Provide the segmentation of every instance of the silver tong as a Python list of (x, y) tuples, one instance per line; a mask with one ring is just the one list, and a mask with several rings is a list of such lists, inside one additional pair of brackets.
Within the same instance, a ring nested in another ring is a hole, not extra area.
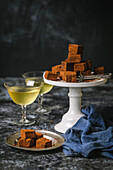
[(112, 77), (112, 73), (104, 73), (106, 74), (101, 74), (95, 75), (95, 74), (84, 76), (82, 75), (78, 76), (77, 80), (80, 82), (82, 82), (84, 80), (90, 80), (102, 78), (109, 79)]

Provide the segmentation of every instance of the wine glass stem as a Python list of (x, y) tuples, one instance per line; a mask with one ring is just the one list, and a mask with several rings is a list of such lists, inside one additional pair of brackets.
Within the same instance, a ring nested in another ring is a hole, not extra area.
[(43, 94), (40, 94), (38, 98), (38, 101), (39, 109), (42, 109), (43, 103)]
[(23, 123), (24, 122), (26, 121), (26, 105), (21, 105), (21, 110)]

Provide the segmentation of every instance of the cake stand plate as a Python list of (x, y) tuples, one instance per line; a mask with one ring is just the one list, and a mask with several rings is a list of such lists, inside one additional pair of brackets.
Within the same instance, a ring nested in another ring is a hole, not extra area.
[(56, 86), (63, 87), (68, 87), (69, 89), (69, 94), (68, 92), (69, 100), (69, 108), (68, 112), (63, 115), (61, 122), (59, 122), (59, 123), (54, 126), (56, 127), (54, 127), (56, 131), (63, 133), (65, 133), (67, 129), (73, 126), (80, 118), (84, 116), (84, 115), (81, 111), (81, 99), (82, 95), (81, 88), (84, 87), (92, 87), (96, 86), (101, 85), (107, 82), (107, 79), (102, 79), (104, 78), (98, 79), (96, 79), (92, 81), (88, 82), (71, 83), (67, 83), (67, 82), (61, 80), (57, 81), (47, 80), (44, 76), (44, 79), (45, 83)]

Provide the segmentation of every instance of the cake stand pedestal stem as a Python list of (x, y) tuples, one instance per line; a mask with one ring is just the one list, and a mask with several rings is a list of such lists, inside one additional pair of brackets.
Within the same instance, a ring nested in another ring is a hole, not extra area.
[(69, 100), (69, 108), (68, 112), (63, 115), (61, 122), (55, 125), (55, 130), (61, 132), (61, 133), (65, 133), (67, 129), (73, 126), (80, 118), (84, 116), (84, 115), (81, 111), (81, 99), (82, 95), (81, 91), (81, 87), (69, 87), (69, 94), (68, 92)]

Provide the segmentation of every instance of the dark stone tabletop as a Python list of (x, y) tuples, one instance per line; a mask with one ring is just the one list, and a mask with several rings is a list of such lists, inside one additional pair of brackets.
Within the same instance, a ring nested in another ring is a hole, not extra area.
[[(113, 170), (113, 160), (108, 158), (102, 157), (97, 156), (96, 158), (70, 157), (66, 157), (63, 152), (61, 148), (55, 150), (43, 152), (32, 152), (23, 150), (19, 150), (11, 147), (7, 145), (5, 141), (7, 137), (11, 134), (16, 132), (25, 127), (21, 127), (16, 125), (12, 125), (11, 122), (13, 120), (20, 119), (21, 116), (20, 111), (20, 106), (13, 103), (8, 94), (7, 91), (3, 85), (5, 81), (12, 80), (17, 80), (20, 78), (0, 78), (0, 169), (2, 170), (6, 169), (21, 170), (21, 169), (28, 170), (36, 170), (40, 169), (49, 170), (56, 170), (54, 169), (63, 170), (72, 170), (70, 169), (79, 170), (91, 170), (95, 169), (100, 170)], [(36, 119), (36, 123), (33, 125), (26, 128), (33, 129), (42, 129), (52, 131), (58, 133), (54, 129), (54, 125), (60, 121), (63, 115), (68, 109), (68, 88), (54, 87), (50, 92), (44, 95), (44, 105), (48, 105), (52, 110), (51, 114), (46, 115), (40, 114), (36, 114), (35, 109), (38, 103), (34, 102), (32, 105), (28, 106), (27, 111), (28, 111), (27, 116)], [(106, 84), (94, 87), (82, 88), (82, 94), (83, 92), (82, 101), (82, 106), (87, 106), (91, 104), (95, 105), (99, 110), (103, 110), (106, 108), (113, 108), (113, 78), (106, 83)]]

